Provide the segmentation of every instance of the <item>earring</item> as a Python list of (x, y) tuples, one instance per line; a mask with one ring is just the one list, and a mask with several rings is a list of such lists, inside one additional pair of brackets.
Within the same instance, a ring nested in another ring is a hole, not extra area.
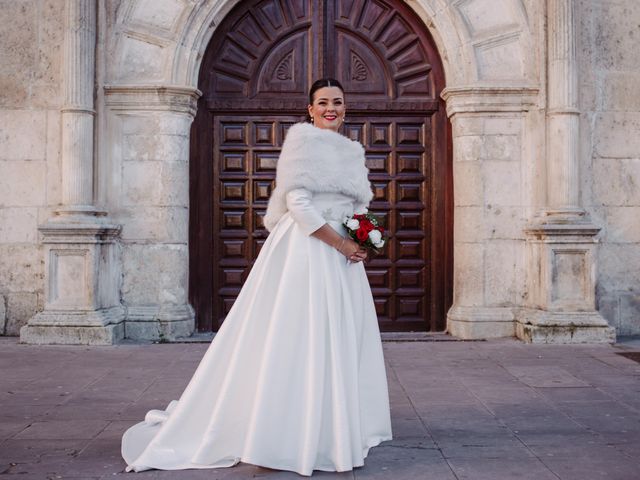
[(314, 123), (314, 117), (310, 117), (311, 119), (311, 123)]

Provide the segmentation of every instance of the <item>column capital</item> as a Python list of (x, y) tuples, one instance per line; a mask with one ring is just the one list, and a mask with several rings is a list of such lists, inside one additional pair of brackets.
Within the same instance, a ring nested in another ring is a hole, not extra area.
[(197, 102), (203, 93), (196, 88), (177, 85), (104, 85), (105, 104), (113, 110), (140, 110), (169, 111), (187, 114), (194, 118), (197, 110)]
[(519, 86), (458, 86), (448, 87), (443, 90), (441, 97), (446, 103), (447, 115), (451, 117), (456, 114), (461, 113), (519, 112), (528, 111), (534, 108), (538, 101), (539, 88), (531, 85), (523, 85)]

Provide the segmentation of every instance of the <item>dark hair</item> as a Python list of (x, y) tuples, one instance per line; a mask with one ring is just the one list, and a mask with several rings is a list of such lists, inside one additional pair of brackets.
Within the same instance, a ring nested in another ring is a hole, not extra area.
[[(309, 104), (312, 105), (314, 96), (316, 91), (322, 88), (327, 87), (335, 87), (339, 88), (344, 95), (344, 88), (338, 80), (331, 78), (323, 78), (315, 81), (310, 88), (309, 93)], [(307, 115), (307, 121), (311, 121), (310, 115)]]

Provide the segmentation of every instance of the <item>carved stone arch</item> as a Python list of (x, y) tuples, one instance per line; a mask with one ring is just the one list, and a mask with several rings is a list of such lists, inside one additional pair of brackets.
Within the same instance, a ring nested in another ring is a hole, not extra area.
[[(140, 0), (136, 9), (132, 8), (132, 2), (122, 2), (115, 13), (114, 35), (109, 38), (113, 61), (108, 63), (107, 78), (109, 84), (144, 84), (157, 83), (196, 87), (203, 54), (218, 26), (239, 0), (204, 0), (197, 2), (183, 2), (179, 0)], [(480, 81), (490, 81), (482, 75), (491, 65), (490, 61), (506, 58), (505, 68), (520, 63), (524, 83), (534, 81), (539, 72), (534, 38), (535, 24), (543, 8), (541, 1), (527, 6), (520, 0), (499, 0), (504, 21), (496, 21), (494, 16), (477, 14), (487, 3), (483, 0), (415, 0), (406, 3), (422, 20), (432, 36), (442, 60), (448, 86), (471, 86)], [(176, 21), (167, 28), (168, 19), (151, 14), (159, 10), (175, 14)], [(516, 80), (511, 76), (494, 78), (500, 82)], [(144, 58), (154, 58), (151, 63)], [(145, 2), (154, 6), (144, 7)]]
[(337, 77), (345, 87), (349, 116), (342, 133), (364, 143), (376, 197), (371, 207), (396, 235), (382, 255), (367, 265), (381, 328), (388, 331), (415, 330), (443, 330), (451, 295), (451, 217), (447, 215), (452, 201), (449, 138), (445, 108), (440, 96), (445, 86), (443, 68), (431, 37), (414, 12), (399, 0), (297, 0), (252, 0), (236, 5), (215, 33), (203, 58), (198, 87), (202, 93), (192, 131), (191, 179), (190, 298), (198, 316), (200, 329), (219, 329), (267, 235), (261, 222), (273, 184), (276, 160), (288, 126), (305, 118), (308, 88), (316, 77)]

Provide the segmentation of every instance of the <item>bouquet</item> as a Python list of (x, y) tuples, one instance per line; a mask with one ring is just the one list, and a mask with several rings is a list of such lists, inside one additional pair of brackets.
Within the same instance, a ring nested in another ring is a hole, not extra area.
[(350, 237), (360, 245), (370, 249), (378, 254), (385, 243), (385, 229), (381, 226), (379, 221), (373, 214), (367, 213), (357, 213), (352, 216), (345, 219), (343, 223)]

